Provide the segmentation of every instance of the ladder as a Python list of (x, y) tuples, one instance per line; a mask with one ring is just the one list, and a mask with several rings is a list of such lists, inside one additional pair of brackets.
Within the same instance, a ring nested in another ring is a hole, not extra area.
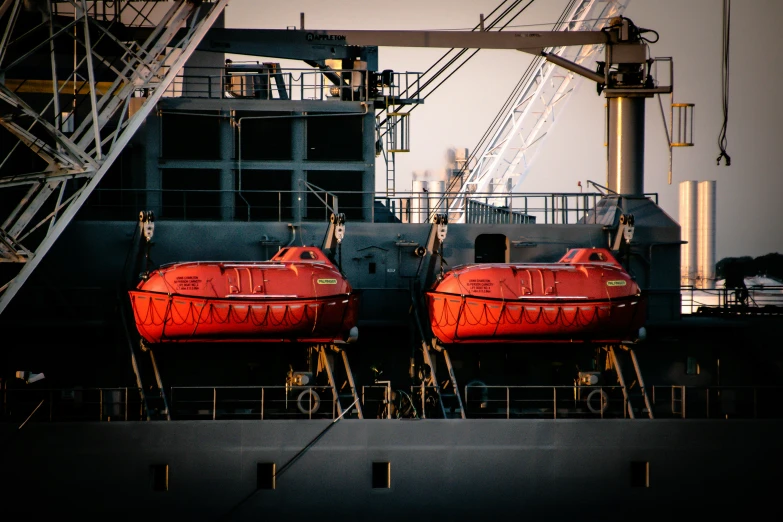
[[(624, 397), (627, 407), (627, 412), (630, 418), (635, 418), (635, 413), (630, 400), (629, 388), (625, 383), (622, 367), (618, 356), (618, 352), (615, 347), (610, 345), (607, 349), (610, 355), (621, 386)], [(653, 420), (654, 416), (652, 405), (646, 389), (644, 383), (637, 357), (633, 349), (623, 345), (622, 347), (624, 351), (628, 352), (634, 368), (636, 379), (640, 386), (641, 392), (645, 405), (645, 409), (649, 418)]]
[[(438, 402), (443, 418), (454, 418), (458, 413), (461, 418), (466, 418), (465, 410), (454, 371), (448, 351), (433, 338), (425, 334), (420, 318), (417, 293), (411, 291), (411, 312), (413, 316), (416, 328), (420, 336), (424, 362), (430, 369), (429, 374), (422, 379), (421, 398), (423, 404), (425, 400), (425, 394), (427, 385), (433, 387), (438, 397)], [(441, 383), (437, 376), (437, 361), (436, 354), (442, 354), (448, 373), (448, 379)], [(426, 411), (422, 406), (422, 418), (426, 418)], [(435, 350), (435, 355), (430, 348), (430, 342)], [(445, 392), (451, 385), (451, 393)], [(449, 402), (448, 410), (445, 404), (445, 400)]]
[(386, 193), (387, 197), (391, 197), (395, 195), (396, 191), (396, 182), (395, 177), (396, 175), (395, 152), (385, 152), (386, 180)]
[[(359, 419), (364, 419), (361, 402), (359, 398), (351, 369), (349, 364), (347, 355), (345, 351), (333, 345), (329, 346), (331, 350), (340, 354), (342, 359), (346, 380), (338, 389), (337, 381), (335, 375), (335, 367), (332, 360), (328, 355), (326, 345), (319, 345), (317, 348), (319, 356), (319, 368), (321, 368), (326, 372), (331, 389), (336, 410), (336, 415), (340, 417), (347, 417), (351, 415), (352, 411), (345, 411), (349, 408), (354, 408)], [(347, 385), (349, 393), (343, 393), (343, 389)]]
[(395, 175), (396, 177), (395, 154), (398, 152), (410, 152), (410, 141), (409, 113), (399, 112), (385, 112), (384, 117), (383, 124), (380, 120), (380, 115), (376, 116), (376, 135), (378, 142), (382, 142), (380, 149), (384, 159), (386, 175), (386, 193), (387, 197), (391, 197), (395, 195)]
[[(444, 418), (456, 418), (458, 413), (459, 418), (466, 419), (466, 414), (451, 360), (449, 355), (447, 349), (435, 340), (434, 344), (435, 354), (431, 352), (427, 343), (423, 343), (423, 347), (425, 362), (431, 367), (431, 379), (435, 386), (440, 399), (440, 404)], [(432, 356), (438, 353), (442, 355), (448, 372), (448, 380), (444, 380), (442, 385), (438, 380), (436, 374), (436, 358)], [(448, 408), (445, 402), (448, 401)]]

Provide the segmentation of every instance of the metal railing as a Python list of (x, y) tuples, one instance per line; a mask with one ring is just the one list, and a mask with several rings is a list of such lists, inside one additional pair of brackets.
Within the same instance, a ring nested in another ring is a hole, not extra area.
[[(620, 386), (498, 386), (468, 385), (463, 388), (463, 402), (467, 419), (608, 419), (629, 418), (629, 401), (633, 407), (636, 419), (648, 418), (642, 397), (636, 393), (626, 398)], [(260, 420), (335, 419), (340, 415), (330, 386), (223, 386), (219, 387), (171, 387), (168, 394), (171, 420)], [(73, 421), (113, 422), (148, 420), (139, 388), (41, 389), (26, 388), (2, 389), (2, 421), (11, 423)], [(783, 419), (783, 386), (707, 386), (658, 385), (650, 387), (652, 408), (655, 419)], [(437, 418), (461, 416), (447, 396), (439, 397), (434, 387), (413, 386), (404, 390), (381, 384), (361, 387), (360, 399), (366, 419)], [(149, 415), (152, 420), (165, 419), (165, 415), (153, 408)], [(155, 402), (148, 392), (148, 404)]]
[(442, 418), (443, 414), (438, 401), (437, 389), (433, 386), (410, 386), (407, 390), (399, 388), (393, 388), (388, 381), (382, 381), (374, 385), (361, 387), (361, 400), (363, 404), (363, 410), (366, 418), (388, 419), (411, 418)]
[[(432, 193), (396, 192), (395, 197), (375, 194), (375, 201), (384, 205), (398, 221), (405, 223), (427, 223), (434, 214), (446, 213), (456, 199), (463, 202), (467, 223), (509, 223), (570, 224), (582, 222), (595, 222), (595, 217), (589, 214), (603, 195), (599, 192), (581, 193), (518, 193), (503, 195), (495, 193), (472, 193), (466, 197), (443, 193)], [(658, 193), (644, 194), (657, 204)]]
[(659, 386), (651, 387), (653, 407), (656, 418), (709, 419), (776, 419), (783, 418), (783, 402), (781, 398), (782, 386), (716, 386), (702, 387), (675, 385)]
[[(373, 76), (368, 71), (349, 69), (331, 69), (327, 71), (321, 71), (310, 69), (282, 69), (267, 67), (262, 64), (256, 64), (258, 71), (250, 72), (236, 71), (226, 74), (224, 68), (199, 67), (198, 72), (215, 69), (213, 74), (190, 74), (187, 70), (175, 78), (166, 90), (164, 97), (227, 99), (283, 100), (302, 101), (358, 101), (363, 102), (380, 97), (399, 98), (401, 93), (412, 92), (419, 92), (419, 85), (422, 73), (414, 72), (394, 72), (391, 77), (391, 82), (383, 85), (372, 83)], [(340, 85), (332, 82), (330, 78), (343, 78), (344, 83)], [(250, 66), (254, 64), (240, 64)]]
[[(428, 223), (433, 214), (444, 212), (451, 200), (451, 196), (415, 193), (398, 193), (393, 198), (380, 193), (357, 191), (314, 191), (303, 187), (298, 190), (241, 190), (123, 189), (96, 189), (80, 215), (80, 219), (97, 220), (135, 220), (141, 207), (153, 210), (157, 219), (178, 220), (259, 221), (286, 222), (297, 216), (306, 221), (328, 221), (330, 213), (328, 202), (333, 205), (335, 197), (340, 200), (340, 211), (350, 218), (359, 221), (414, 223)], [(598, 193), (576, 194), (521, 193), (508, 197), (508, 207), (499, 207), (498, 217), (490, 218), (485, 203), (496, 195), (474, 193), (468, 201), (477, 201), (475, 219), (469, 217), (468, 223), (516, 223), (561, 224), (591, 223), (590, 212), (601, 197)], [(374, 200), (375, 206), (364, 203), (369, 197)], [(513, 214), (513, 218), (505, 219), (500, 214)], [(657, 194), (650, 195), (657, 200)]]
[(28, 419), (32, 421), (131, 421), (146, 420), (144, 406), (139, 388), (84, 388), (62, 389), (36, 388), (8, 388), (2, 390), (2, 420), (9, 422), (20, 423)]
[(683, 314), (714, 315), (783, 315), (783, 285), (752, 285), (743, 290), (728, 288), (701, 289), (693, 286), (685, 286), (681, 288)]
[(328, 386), (225, 386), (221, 387), (172, 387), (169, 398), (173, 420), (210, 420), (249, 419), (262, 420), (279, 419), (335, 419), (339, 414), (338, 409), (333, 397), (332, 388)]
[(465, 385), (463, 398), (467, 418), (503, 418), (507, 419), (532, 418), (627, 418), (628, 407), (620, 386), (502, 386)]

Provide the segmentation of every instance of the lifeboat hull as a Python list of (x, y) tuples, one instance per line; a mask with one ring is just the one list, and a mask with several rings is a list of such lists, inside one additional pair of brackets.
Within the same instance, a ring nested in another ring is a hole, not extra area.
[(354, 295), (340, 295), (327, 298), (276, 301), (208, 299), (179, 295), (171, 295), (140, 291), (131, 291), (130, 295), (137, 329), (144, 339), (151, 343), (182, 342), (243, 342), (262, 341), (279, 342), (283, 341), (316, 343), (347, 339), (351, 328), (355, 326), (358, 307), (358, 297)]
[(606, 249), (575, 249), (601, 253), (600, 262), (579, 262), (580, 256), (571, 256), (571, 260), (548, 264), (480, 264), (457, 267), (445, 275), (426, 295), (431, 327), (434, 334), (442, 343), (541, 342), (578, 342), (617, 343), (635, 340), (646, 316), (646, 302), (635, 282)]
[(646, 312), (644, 302), (637, 297), (608, 301), (587, 302), (583, 301), (564, 302), (560, 303), (527, 301), (498, 301), (469, 296), (459, 296), (431, 293), (427, 295), (433, 333), (442, 343), (491, 342), (525, 341), (530, 342), (586, 342), (617, 343), (635, 339)]
[(231, 342), (284, 341), (314, 343), (344, 341), (350, 337), (357, 322), (359, 300), (340, 272), (319, 249), (312, 247), (292, 247), (284, 249), (268, 262), (195, 262), (166, 265), (153, 272), (133, 290), (129, 292), (137, 330), (146, 341), (152, 343), (195, 342)]

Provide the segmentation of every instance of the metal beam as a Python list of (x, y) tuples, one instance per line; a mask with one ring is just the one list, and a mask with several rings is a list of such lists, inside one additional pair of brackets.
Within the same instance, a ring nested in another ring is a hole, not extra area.
[[(545, 47), (602, 44), (614, 41), (615, 33), (600, 31), (575, 31), (571, 32), (531, 31), (440, 31), (402, 30), (328, 30), (296, 31), (280, 30), (275, 33), (271, 31), (264, 31), (268, 34), (276, 34), (282, 37), (287, 33), (289, 38), (315, 46), (380, 46), (403, 47), (466, 48), (501, 49), (518, 50), (538, 54)], [(244, 33), (245, 38), (252, 37), (252, 30), (224, 30), (220, 32), (228, 35)]]
[[(95, 118), (85, 120), (81, 128), (84, 134), (82, 140), (76, 143), (61, 133), (4, 86), (0, 83), (0, 93), (5, 100), (35, 119), (73, 155), (96, 170), (88, 183), (62, 213), (14, 279), (2, 287), (4, 291), (0, 295), (0, 313), (2, 313), (27, 279), (73, 218), (148, 115), (195, 50), (200, 41), (230, 0), (217, 0), (210, 4), (179, 0), (174, 5), (165, 19), (166, 27), (162, 22), (150, 36), (151, 49), (144, 52), (148, 63), (128, 65), (125, 72), (133, 73), (128, 77), (117, 79), (116, 84), (125, 86), (118, 93), (113, 89), (102, 97), (93, 108), (103, 107), (97, 118), (99, 127), (104, 125), (114, 113), (133, 93), (136, 88), (151, 88), (151, 94), (142, 106), (114, 136), (115, 140), (106, 155), (102, 157), (96, 135), (88, 124), (95, 124)], [(157, 57), (168, 47), (172, 46), (172, 40), (188, 18), (199, 7), (210, 5), (211, 9), (199, 22), (191, 26), (181, 42), (181, 52), (173, 63), (167, 63), (168, 71), (158, 82), (156, 74), (164, 64)], [(21, 233), (27, 224), (18, 221), (13, 226), (16, 232)], [(94, 142), (95, 146), (90, 154), (85, 149)], [(56, 186), (59, 181), (49, 181)], [(72, 138), (79, 136), (78, 131)]]

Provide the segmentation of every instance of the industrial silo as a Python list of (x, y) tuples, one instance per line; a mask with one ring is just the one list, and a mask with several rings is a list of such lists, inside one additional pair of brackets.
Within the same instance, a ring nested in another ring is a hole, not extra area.
[(681, 285), (694, 285), (698, 269), (698, 251), (697, 228), (698, 204), (698, 181), (684, 181), (679, 184), (679, 222), (681, 229), (681, 239), (684, 243), (681, 247)]
[(698, 237), (698, 274), (701, 281), (701, 287), (705, 289), (711, 289), (715, 287), (716, 241), (716, 180), (698, 182), (698, 215), (697, 219)]

